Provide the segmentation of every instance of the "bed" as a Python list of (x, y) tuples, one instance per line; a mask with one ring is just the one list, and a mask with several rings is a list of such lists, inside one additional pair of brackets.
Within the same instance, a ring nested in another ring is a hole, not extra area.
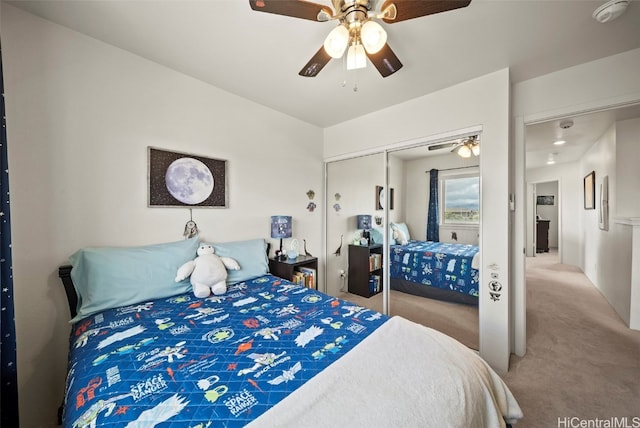
[(523, 416), (517, 402), (500, 377), (474, 352), (448, 336), (398, 317), (390, 317), (269, 274), (264, 239), (214, 245), (218, 254), (236, 259), (243, 269), (230, 273), (228, 291), (223, 295), (200, 299), (194, 297), (187, 283), (174, 283), (175, 269), (196, 254), (191, 240), (134, 248), (90, 248), (78, 250), (59, 271), (69, 302), (72, 322), (62, 419), (63, 427), (206, 427), (425, 426), (503, 427), (516, 422)]
[(391, 288), (403, 292), (426, 297), (477, 305), (478, 301), (479, 271), (479, 250), (477, 245), (410, 240), (404, 245), (397, 244), (390, 246), (390, 280)]

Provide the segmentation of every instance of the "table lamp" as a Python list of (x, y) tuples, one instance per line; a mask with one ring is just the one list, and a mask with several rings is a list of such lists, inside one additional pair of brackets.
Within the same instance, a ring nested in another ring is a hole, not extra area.
[(280, 249), (276, 253), (276, 258), (279, 260), (283, 260), (287, 257), (283, 253), (283, 238), (290, 238), (292, 235), (292, 216), (279, 216), (271, 216), (271, 238), (276, 239), (280, 239)]
[(366, 239), (369, 245), (373, 243), (370, 240), (370, 235), (369, 231), (371, 228), (371, 215), (357, 215), (357, 225), (358, 229), (362, 229), (362, 237)]

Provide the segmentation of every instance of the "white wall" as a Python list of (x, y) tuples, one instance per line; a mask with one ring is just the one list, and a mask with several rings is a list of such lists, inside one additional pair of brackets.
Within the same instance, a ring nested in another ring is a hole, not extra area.
[(612, 125), (585, 154), (581, 160), (581, 178), (594, 171), (595, 173), (595, 205), (596, 209), (587, 210), (583, 209), (581, 213), (582, 219), (583, 260), (582, 267), (585, 274), (597, 285), (597, 281), (599, 268), (597, 264), (604, 264), (603, 256), (607, 256), (601, 252), (610, 234), (599, 230), (599, 216), (600, 202), (598, 198), (598, 190), (604, 176), (609, 176), (609, 202), (610, 212), (615, 214), (616, 210), (616, 126)]
[[(631, 269), (630, 244), (623, 236), (625, 228), (613, 222), (608, 231), (599, 229), (599, 216), (600, 202), (598, 196), (598, 190), (604, 176), (609, 176), (609, 210), (615, 217), (619, 198), (616, 187), (617, 180), (616, 149), (616, 125), (613, 125), (581, 159), (581, 172), (583, 176), (595, 170), (596, 182), (596, 210), (583, 210), (582, 214), (583, 232), (583, 246), (584, 260), (582, 268), (585, 274), (602, 293), (628, 326), (630, 317), (630, 305), (631, 290), (630, 275)], [(623, 242), (626, 247), (622, 247)]]
[(229, 208), (193, 210), (202, 238), (216, 242), (269, 236), (269, 215), (286, 213), (294, 217), (294, 237), (307, 239), (309, 251), (322, 257), (322, 211), (308, 212), (306, 191), (313, 188), (319, 208), (324, 200), (323, 187), (322, 130), (316, 127), (245, 100), (131, 54), (33, 16), (2, 3), (2, 51), (4, 67), (11, 194), (13, 249), (21, 425), (25, 427), (53, 427), (63, 395), (70, 316), (56, 270), (78, 248), (90, 245), (137, 245), (179, 240), (190, 212), (186, 209), (147, 208), (147, 145), (228, 160)]
[(618, 122), (616, 123), (616, 152), (617, 174), (616, 187), (617, 199), (616, 212), (613, 214), (617, 217), (640, 217), (640, 122), (640, 118), (636, 118)]
[[(629, 226), (628, 222), (611, 221), (613, 219), (640, 218), (640, 167), (640, 150), (640, 118), (616, 122), (616, 179), (614, 192), (616, 196), (615, 212), (609, 211), (610, 229), (616, 233), (616, 252), (619, 256), (614, 258), (612, 262), (612, 269), (619, 274), (616, 279), (620, 289), (619, 296), (620, 304), (626, 309), (626, 305), (623, 300), (627, 295), (626, 287), (630, 284), (629, 297), (629, 318), (624, 317), (625, 312), (619, 312), (632, 329), (640, 330), (640, 228), (636, 226)], [(611, 183), (609, 185), (611, 193)]]
[[(389, 218), (390, 222), (404, 222), (406, 218), (410, 215), (412, 207), (410, 203), (409, 195), (412, 189), (405, 180), (405, 162), (398, 158), (390, 155), (388, 156), (389, 178), (389, 187), (394, 189), (395, 197), (394, 209), (389, 211)], [(384, 210), (375, 213), (384, 217)]]
[(583, 212), (584, 260), (583, 269), (588, 278), (595, 284), (627, 325), (630, 325), (632, 288), (631, 279), (631, 241), (628, 227), (610, 220), (609, 230), (600, 230), (599, 219), (600, 202), (598, 194), (604, 176), (609, 176), (609, 202), (610, 218), (631, 217), (640, 217), (640, 203), (638, 202), (640, 177), (637, 152), (640, 127), (640, 119), (632, 119), (615, 123), (582, 158), (582, 171), (585, 175), (591, 171), (596, 172), (596, 209)]
[[(481, 209), (483, 218), (493, 219), (482, 224), (480, 238), (481, 255), (480, 320), (480, 354), (498, 371), (507, 371), (510, 351), (509, 336), (509, 209), (508, 205), (509, 165), (509, 71), (505, 69), (398, 105), (325, 129), (324, 158), (378, 148), (382, 150), (390, 145), (415, 144), (418, 140), (429, 141), (429, 137), (472, 127), (482, 127), (481, 184)], [(499, 301), (492, 301), (483, 288), (493, 272), (502, 283), (504, 292)]]

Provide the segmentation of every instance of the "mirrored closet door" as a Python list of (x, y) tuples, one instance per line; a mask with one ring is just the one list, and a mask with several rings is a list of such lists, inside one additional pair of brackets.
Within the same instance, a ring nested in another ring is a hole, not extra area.
[(468, 152), (460, 149), (469, 139), (465, 136), (457, 139), (389, 152), (388, 157), (390, 188), (394, 189), (394, 209), (389, 211), (389, 221), (395, 239), (390, 239), (389, 284), (389, 306), (391, 315), (400, 315), (415, 322), (437, 329), (475, 349), (479, 349), (479, 315), (478, 311), (479, 269), (479, 257), (480, 199), (479, 140), (475, 139), (470, 143)]
[[(479, 138), (470, 142), (468, 157), (463, 157), (457, 152), (464, 141), (469, 143), (468, 134), (455, 139), (330, 162), (326, 164), (327, 183), (326, 220), (326, 293), (351, 301), (357, 305), (393, 315), (400, 315), (415, 322), (440, 330), (474, 349), (479, 347), (478, 291), (479, 287), (478, 242), (480, 224), (479, 165)], [(432, 227), (428, 226), (430, 205), (432, 209)], [(383, 240), (385, 227), (388, 232), (386, 249)], [(432, 195), (439, 203), (431, 205)]]
[(380, 204), (384, 204), (384, 196), (380, 199), (380, 189), (385, 181), (385, 158), (383, 152), (327, 163), (326, 168), (327, 179), (326, 224), (326, 289), (328, 294), (346, 299), (357, 305), (383, 312), (382, 301), (382, 292), (383, 273), (381, 266), (383, 251), (382, 240), (374, 236), (378, 226), (376, 220), (382, 224), (381, 211), (376, 209)]

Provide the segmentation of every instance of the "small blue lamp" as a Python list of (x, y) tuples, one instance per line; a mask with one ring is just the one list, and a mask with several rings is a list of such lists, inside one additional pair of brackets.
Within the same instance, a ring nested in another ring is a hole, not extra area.
[(292, 216), (283, 216), (279, 215), (277, 216), (271, 216), (271, 238), (276, 239), (280, 239), (280, 249), (276, 253), (276, 258), (279, 260), (284, 260), (286, 256), (283, 253), (283, 238), (290, 238), (292, 235)]
[(371, 219), (372, 219), (371, 215), (358, 215), (357, 218), (357, 225), (358, 229), (362, 229), (363, 230), (362, 235), (362, 237), (366, 239), (369, 244), (369, 245), (373, 243), (370, 240), (370, 235), (369, 231), (371, 228)]

